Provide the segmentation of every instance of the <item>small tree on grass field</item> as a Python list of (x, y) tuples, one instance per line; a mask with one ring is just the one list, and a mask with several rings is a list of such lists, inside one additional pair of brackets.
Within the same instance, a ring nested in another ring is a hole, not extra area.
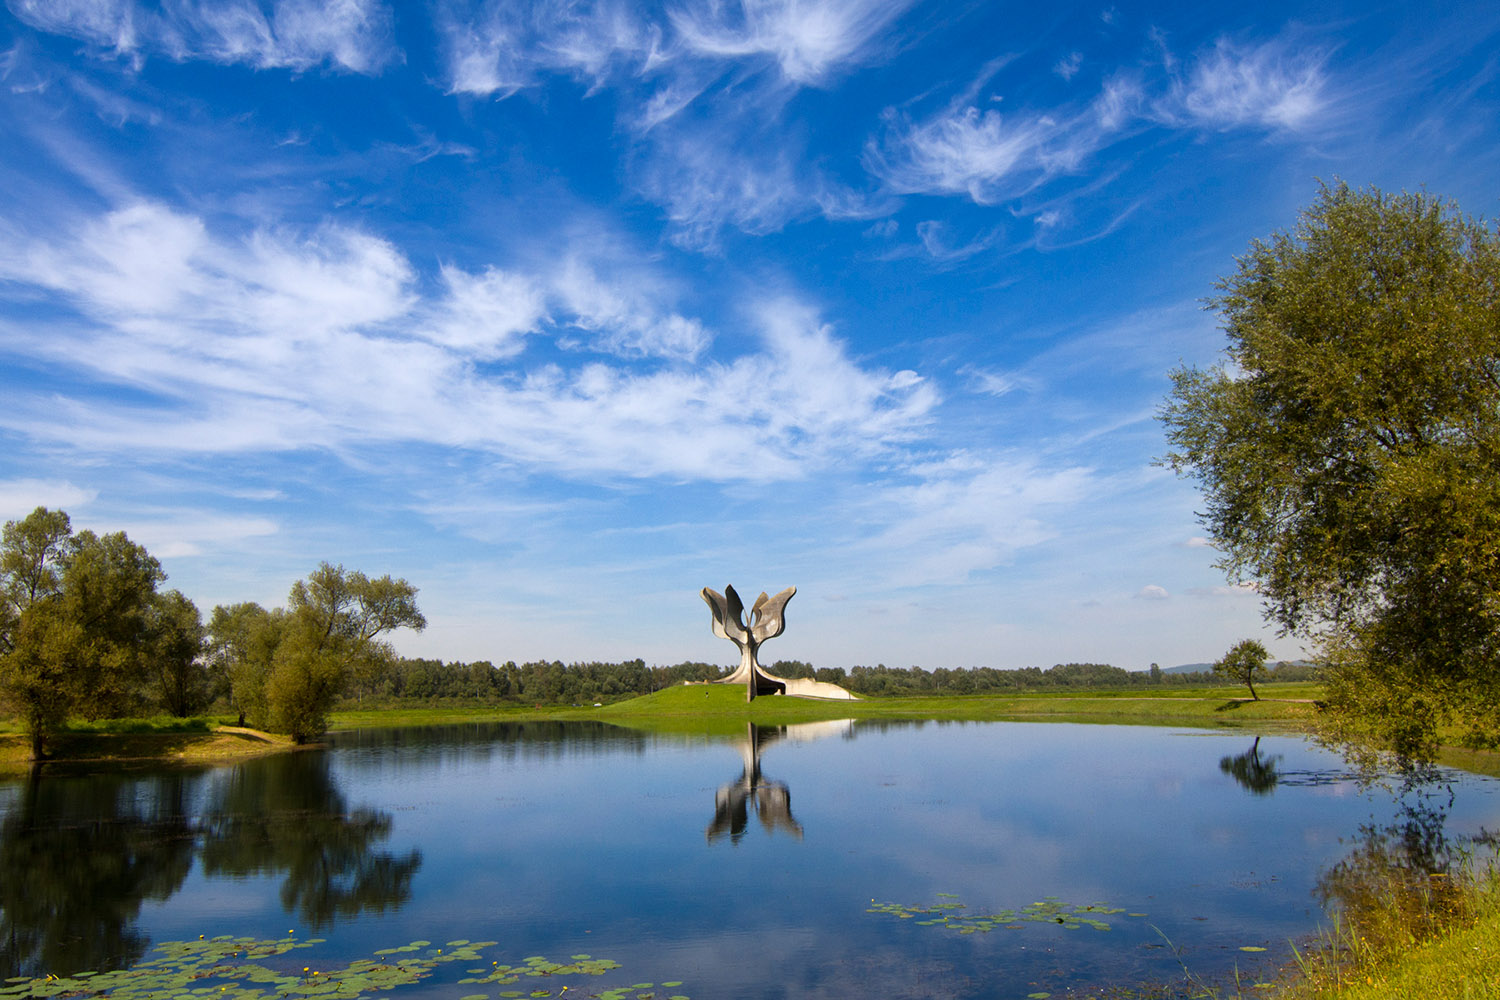
[(1222, 659), (1213, 664), (1213, 671), (1218, 674), (1247, 685), (1254, 700), (1259, 700), (1253, 685), (1255, 680), (1267, 677), (1266, 662), (1269, 653), (1259, 641), (1251, 639), (1245, 639), (1232, 646)]

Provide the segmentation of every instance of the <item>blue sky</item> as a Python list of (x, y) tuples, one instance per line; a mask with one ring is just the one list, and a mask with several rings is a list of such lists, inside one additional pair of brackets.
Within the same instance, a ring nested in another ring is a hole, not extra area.
[(1252, 240), (1291, 226), (1324, 180), (1433, 192), (1492, 219), (1500, 170), (1500, 8), (1489, 2), (1074, 5), (871, 0), (611, 3), (7, 0), (0, 45), (0, 517), (60, 506), (82, 527), (128, 531), (202, 609), (247, 599), (278, 606), (292, 583), (324, 560), (416, 584), (429, 630), (396, 638), (402, 652), (451, 659), (737, 660), (733, 646), (712, 636), (698, 589), (800, 590), (766, 656), (830, 665), (1019, 666), (1090, 660), (1134, 668), (1214, 659), (1239, 638), (1259, 635), (1281, 657), (1302, 648), (1263, 629), (1254, 591), (1225, 581), (1195, 519), (1196, 490), (1152, 463), (1165, 449), (1156, 414), (1175, 364), (1213, 364), (1224, 338), (1202, 301)]

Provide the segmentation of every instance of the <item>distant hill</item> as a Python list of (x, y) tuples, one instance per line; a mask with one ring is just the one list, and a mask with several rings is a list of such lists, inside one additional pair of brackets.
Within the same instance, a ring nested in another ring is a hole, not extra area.
[[(1162, 669), (1163, 674), (1181, 674), (1199, 672), (1212, 672), (1213, 668), (1212, 662), (1184, 664)], [(1310, 661), (1302, 660), (1294, 660), (1290, 661), (1283, 661), (1289, 664), (1301, 667), (1309, 667), (1313, 665)]]

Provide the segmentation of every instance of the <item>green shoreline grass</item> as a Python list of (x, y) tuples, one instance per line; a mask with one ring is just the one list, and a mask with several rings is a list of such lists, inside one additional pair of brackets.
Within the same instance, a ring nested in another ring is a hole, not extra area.
[[(1251, 700), (1239, 688), (1213, 687), (1012, 693), (1008, 694), (879, 697), (847, 701), (818, 701), (800, 698), (762, 697), (748, 704), (739, 685), (683, 684), (651, 694), (602, 706), (493, 706), (391, 707), (341, 710), (332, 714), (331, 730), (515, 721), (597, 721), (660, 732), (737, 734), (746, 721), (769, 725), (848, 719), (919, 721), (1018, 721), (1253, 729), (1257, 731), (1311, 732), (1321, 688), (1314, 682), (1261, 685), (1261, 700)], [(77, 727), (56, 739), (51, 762), (149, 760), (212, 762), (281, 748), (228, 735), (207, 724), (185, 732), (167, 720), (125, 720)], [(0, 773), (30, 769), (29, 748), (14, 726), (0, 725)]]

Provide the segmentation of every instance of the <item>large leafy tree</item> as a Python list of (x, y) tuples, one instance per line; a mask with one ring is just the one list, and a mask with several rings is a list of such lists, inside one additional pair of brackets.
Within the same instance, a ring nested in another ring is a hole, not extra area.
[(12, 707), (30, 738), (34, 757), (44, 756), (47, 739), (74, 714), (94, 718), (131, 711), (142, 703), (147, 654), (155, 640), (157, 585), (166, 578), (157, 560), (120, 532), (99, 536), (88, 530), (73, 534), (67, 514), (39, 507), (24, 520), (7, 522), (0, 546), (0, 694)]
[(286, 613), (280, 609), (268, 611), (255, 602), (243, 602), (235, 605), (215, 607), (207, 627), (207, 659), (211, 681), (217, 692), (225, 694), (238, 715), (240, 725), (251, 724), (260, 728), (268, 727), (270, 719), (266, 690), (275, 651), (281, 640)]
[(1356, 191), (1343, 184), (1325, 188), (1294, 229), (1254, 243), (1212, 301), (1228, 336), (1227, 359), (1213, 369), (1180, 368), (1162, 414), (1171, 446), (1165, 462), (1200, 483), (1207, 500), (1203, 520), (1230, 576), (1256, 582), (1270, 617), (1285, 631), (1320, 643), (1327, 658), (1332, 736), (1418, 758), (1431, 755), (1443, 726), (1453, 726), (1473, 744), (1495, 744), (1500, 713), (1500, 241), (1494, 231), (1430, 195)]
[(150, 684), (162, 708), (171, 715), (184, 718), (207, 705), (211, 698), (210, 679), (204, 660), (205, 633), (199, 610), (194, 603), (176, 589), (154, 595), (148, 610), (148, 644), (145, 652)]
[(425, 629), (426, 620), (416, 606), (416, 587), (387, 575), (376, 579), (325, 562), (305, 580), (293, 586), (265, 688), (272, 727), (302, 743), (325, 732), (328, 712), (353, 675), (371, 661), (391, 658), (390, 646), (376, 638), (397, 628)]

